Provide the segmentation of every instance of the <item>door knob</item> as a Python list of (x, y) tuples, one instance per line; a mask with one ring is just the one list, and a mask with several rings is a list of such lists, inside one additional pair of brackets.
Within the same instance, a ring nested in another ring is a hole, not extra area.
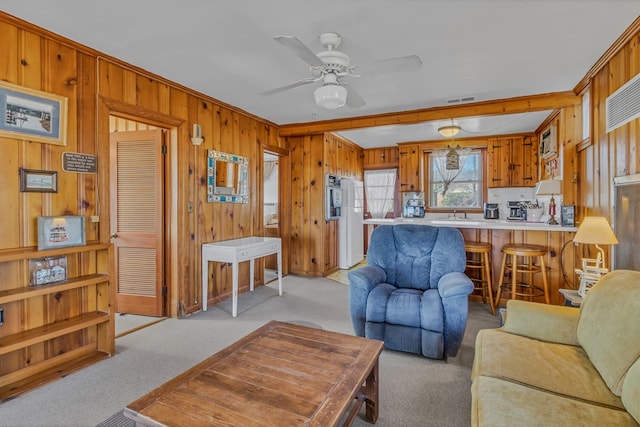
[(109, 236), (112, 238), (117, 238), (117, 233), (113, 233)]

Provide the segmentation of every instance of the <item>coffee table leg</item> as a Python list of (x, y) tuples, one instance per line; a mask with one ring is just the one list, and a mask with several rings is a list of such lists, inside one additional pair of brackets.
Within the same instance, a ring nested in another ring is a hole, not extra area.
[(376, 361), (366, 380), (365, 386), (366, 402), (366, 408), (365, 419), (372, 424), (376, 422), (378, 418), (379, 404), (379, 364), (377, 358)]

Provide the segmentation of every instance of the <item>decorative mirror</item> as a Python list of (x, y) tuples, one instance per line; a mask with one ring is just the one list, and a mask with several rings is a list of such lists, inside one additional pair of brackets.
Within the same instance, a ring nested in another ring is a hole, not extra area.
[(207, 202), (214, 202), (248, 203), (248, 160), (246, 157), (234, 155), (213, 150), (208, 150), (207, 169)]

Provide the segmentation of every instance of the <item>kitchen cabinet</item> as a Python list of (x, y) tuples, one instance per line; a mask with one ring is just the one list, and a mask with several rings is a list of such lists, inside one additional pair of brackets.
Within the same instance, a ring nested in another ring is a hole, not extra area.
[(420, 151), (420, 144), (411, 144), (409, 145), (402, 145), (399, 149), (399, 168), (398, 172), (399, 178), (399, 192), (414, 191), (422, 191), (422, 168), (421, 161), (422, 157)]
[(538, 180), (538, 146), (535, 136), (515, 136), (504, 138), (493, 138), (488, 140), (488, 187), (492, 188), (501, 187), (531, 187), (535, 185)]
[[(0, 291), (0, 307), (3, 312), (3, 321), (0, 327), (0, 402), (56, 379), (61, 378), (78, 369), (113, 355), (115, 350), (113, 300), (113, 291), (110, 285), (110, 269), (112, 264), (112, 246), (108, 243), (92, 243), (82, 246), (41, 251), (30, 248), (0, 251), (0, 270), (7, 281), (13, 282), (13, 286)], [(59, 282), (34, 286), (29, 285), (29, 276), (23, 273), (29, 270), (29, 260), (61, 255), (67, 256), (67, 279)]]
[(399, 155), (398, 147), (384, 147), (382, 148), (373, 148), (364, 150), (364, 160), (363, 165), (365, 169), (373, 169), (396, 168), (398, 167)]

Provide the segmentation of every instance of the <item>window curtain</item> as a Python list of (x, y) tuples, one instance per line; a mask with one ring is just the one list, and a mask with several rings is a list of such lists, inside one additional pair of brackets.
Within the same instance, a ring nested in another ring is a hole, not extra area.
[(387, 212), (393, 211), (394, 199), (394, 193), (396, 178), (396, 169), (387, 169), (385, 170), (365, 171), (364, 177), (365, 191), (368, 210), (373, 218), (384, 218)]
[(264, 161), (264, 180), (266, 181), (271, 175), (275, 169), (278, 164), (278, 160), (271, 160), (267, 161)]

